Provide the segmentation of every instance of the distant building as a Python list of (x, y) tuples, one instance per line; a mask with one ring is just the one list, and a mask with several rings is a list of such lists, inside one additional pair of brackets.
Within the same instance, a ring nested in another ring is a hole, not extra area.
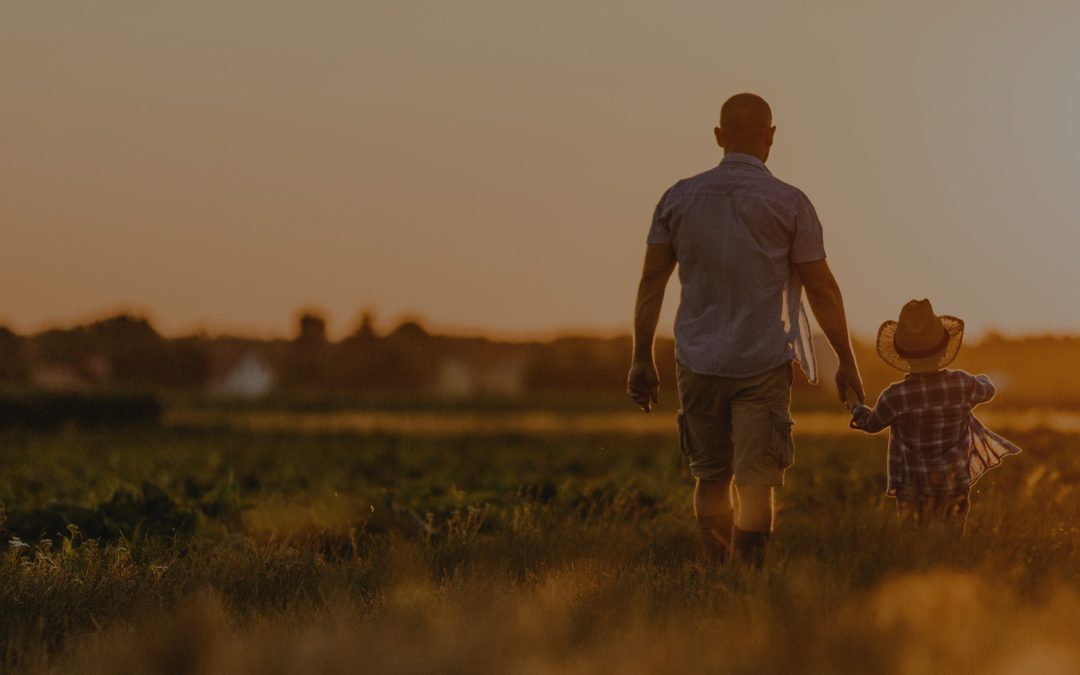
[(211, 389), (213, 393), (223, 396), (252, 399), (263, 397), (272, 391), (275, 380), (274, 372), (256, 354), (249, 352), (242, 355), (225, 373), (221, 380), (212, 384)]
[(465, 398), (479, 395), (513, 397), (521, 395), (525, 388), (525, 360), (521, 358), (484, 358), (478, 354), (472, 357), (460, 356), (444, 358), (439, 365), (436, 389), (440, 395), (450, 398)]

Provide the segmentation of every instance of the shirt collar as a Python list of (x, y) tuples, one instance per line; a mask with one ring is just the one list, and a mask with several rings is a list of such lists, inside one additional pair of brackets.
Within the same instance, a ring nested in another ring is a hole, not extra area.
[(909, 372), (905, 375), (905, 379), (924, 379), (942, 375), (946, 372), (945, 369), (937, 369), (939, 370)]
[(744, 153), (734, 152), (727, 152), (723, 157), (721, 164), (736, 163), (749, 165), (758, 169), (762, 170), (771, 175), (771, 173), (763, 161), (752, 155)]

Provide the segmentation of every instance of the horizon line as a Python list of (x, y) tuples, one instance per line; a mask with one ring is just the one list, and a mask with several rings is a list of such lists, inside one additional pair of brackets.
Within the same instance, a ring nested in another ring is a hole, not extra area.
[[(128, 305), (118, 305), (108, 310), (82, 313), (77, 319), (41, 321), (29, 328), (0, 317), (0, 325), (23, 337), (30, 337), (54, 330), (69, 330), (122, 316), (129, 316), (147, 321), (159, 335), (168, 339), (176, 339), (198, 336), (214, 339), (235, 338), (268, 341), (295, 340), (296, 330), (285, 331), (260, 329), (252, 326), (228, 326), (226, 322), (216, 322), (216, 326), (203, 321), (191, 322), (187, 327), (174, 330), (163, 330), (159, 327), (160, 319), (157, 313), (144, 307)], [(633, 336), (632, 321), (623, 325), (606, 327), (570, 324), (540, 329), (499, 329), (427, 320), (418, 312), (400, 312), (390, 321), (377, 321), (377, 335), (386, 336), (405, 323), (415, 322), (431, 335), (460, 338), (479, 338), (502, 342), (543, 342), (568, 338), (616, 339)], [(978, 343), (992, 337), (1014, 341), (1043, 338), (1080, 338), (1080, 330), (1073, 331), (1052, 329), (1017, 331), (989, 328), (968, 336), (969, 341)], [(329, 324), (329, 313), (310, 303), (292, 312), (292, 326), (306, 313), (318, 314)], [(338, 342), (354, 334), (360, 322), (354, 319), (346, 330), (327, 330), (328, 341)], [(673, 326), (662, 323), (657, 330), (656, 339), (674, 339)], [(852, 341), (872, 344), (877, 336), (851, 330)], [(815, 326), (811, 334), (822, 337), (821, 331)]]

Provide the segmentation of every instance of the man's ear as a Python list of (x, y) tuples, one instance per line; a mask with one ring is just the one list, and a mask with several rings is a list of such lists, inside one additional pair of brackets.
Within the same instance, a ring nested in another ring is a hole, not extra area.
[(774, 135), (776, 131), (776, 126), (771, 126), (766, 134), (765, 141), (767, 146), (772, 146), (773, 142)]
[(714, 127), (714, 134), (718, 147), (725, 148), (725, 142), (723, 130), (719, 127)]

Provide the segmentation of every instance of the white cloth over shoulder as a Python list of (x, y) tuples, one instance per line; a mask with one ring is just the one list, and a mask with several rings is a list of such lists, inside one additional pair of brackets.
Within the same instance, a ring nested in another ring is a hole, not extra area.
[(796, 360), (810, 384), (818, 384), (818, 366), (808, 317), (803, 300), (803, 290), (800, 276), (793, 266), (788, 284), (784, 292), (783, 305), (783, 320), (785, 330)]

